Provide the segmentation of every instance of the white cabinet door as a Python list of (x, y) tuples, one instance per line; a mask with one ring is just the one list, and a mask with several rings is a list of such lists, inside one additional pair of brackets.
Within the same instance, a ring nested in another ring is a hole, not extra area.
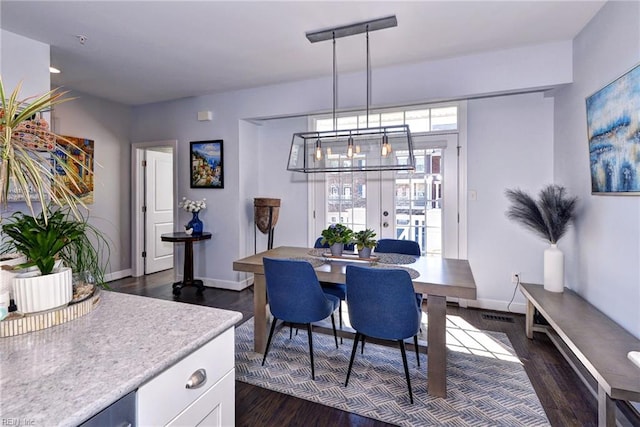
[(224, 377), (197, 400), (174, 419), (167, 424), (167, 426), (176, 427), (189, 427), (193, 426), (214, 427), (234, 427), (235, 419), (235, 370), (232, 370)]

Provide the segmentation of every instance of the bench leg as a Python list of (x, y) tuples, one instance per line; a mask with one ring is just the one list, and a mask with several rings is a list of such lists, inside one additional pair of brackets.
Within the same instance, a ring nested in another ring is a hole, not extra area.
[(614, 400), (609, 397), (601, 385), (598, 385), (598, 427), (616, 427), (616, 406)]
[(535, 308), (531, 301), (527, 299), (526, 315), (525, 322), (526, 337), (533, 340), (533, 336), (534, 316)]

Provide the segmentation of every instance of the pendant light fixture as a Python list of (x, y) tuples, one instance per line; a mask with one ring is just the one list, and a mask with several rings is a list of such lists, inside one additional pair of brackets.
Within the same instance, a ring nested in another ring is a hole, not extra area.
[[(371, 89), (371, 73), (369, 39), (369, 32), (397, 26), (396, 16), (386, 17), (318, 31), (309, 32), (305, 35), (313, 43), (332, 39), (333, 47), (333, 131), (298, 132), (293, 135), (287, 170), (309, 173), (324, 172), (391, 170), (411, 170), (415, 168), (411, 135), (408, 125), (393, 125), (369, 128), (369, 109)], [(366, 72), (366, 128), (341, 130), (337, 128), (337, 87), (336, 38), (366, 33), (366, 51), (367, 55)]]

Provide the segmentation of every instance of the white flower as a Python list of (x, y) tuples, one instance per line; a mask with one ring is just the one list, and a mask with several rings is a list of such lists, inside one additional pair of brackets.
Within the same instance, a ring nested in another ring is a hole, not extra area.
[(206, 198), (199, 200), (194, 201), (190, 200), (183, 196), (182, 201), (178, 202), (178, 206), (184, 209), (185, 211), (193, 213), (194, 212), (200, 212), (201, 210), (206, 208)]

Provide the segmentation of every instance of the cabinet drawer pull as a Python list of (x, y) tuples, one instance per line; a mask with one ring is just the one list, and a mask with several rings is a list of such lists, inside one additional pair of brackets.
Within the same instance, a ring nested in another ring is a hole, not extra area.
[(200, 387), (204, 385), (207, 381), (206, 370), (201, 368), (194, 372), (191, 376), (187, 382), (185, 387), (188, 389), (195, 389)]

